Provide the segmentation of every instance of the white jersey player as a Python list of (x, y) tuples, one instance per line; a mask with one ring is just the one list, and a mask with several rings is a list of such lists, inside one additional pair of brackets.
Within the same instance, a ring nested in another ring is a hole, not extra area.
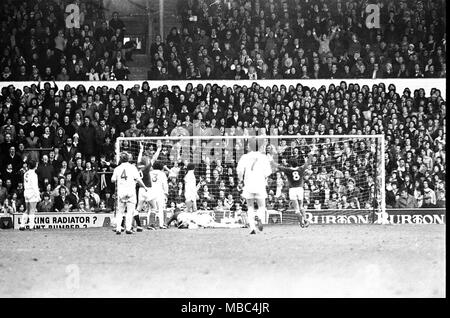
[(21, 221), (20, 230), (25, 230), (26, 224), (29, 218), (29, 228), (30, 230), (34, 229), (35, 224), (34, 221), (34, 217), (36, 210), (37, 203), (41, 200), (40, 195), (38, 181), (38, 177), (35, 171), (37, 167), (37, 161), (31, 160), (28, 164), (29, 169), (24, 175), (24, 196), (26, 207), (26, 211), (22, 215)]
[[(255, 227), (255, 220), (258, 224), (258, 228), (261, 232), (263, 228), (261, 220), (265, 218), (266, 209), (265, 202), (267, 195), (266, 187), (267, 183), (267, 179), (272, 172), (270, 161), (268, 157), (264, 154), (256, 151), (252, 151), (250, 142), (249, 141), (250, 152), (242, 156), (238, 162), (237, 171), (239, 181), (243, 183), (243, 188), (242, 197), (246, 199), (248, 208), (248, 220), (251, 233), (249, 234), (256, 234)], [(258, 207), (256, 213), (254, 207), (255, 202)]]
[[(153, 170), (150, 171), (151, 189), (151, 194), (149, 198), (152, 203), (156, 208), (159, 221), (159, 228), (167, 228), (164, 224), (164, 209), (165, 209), (168, 196), (168, 184), (167, 175), (163, 171), (163, 165), (158, 161), (153, 164)], [(150, 215), (150, 209), (148, 212), (148, 220)]]
[(197, 200), (198, 196), (197, 191), (198, 191), (198, 187), (196, 183), (196, 178), (194, 173), (195, 169), (195, 165), (193, 163), (189, 163), (187, 166), (187, 172), (184, 178), (184, 193), (185, 197), (186, 209), (189, 212), (196, 212), (197, 210)]
[(116, 182), (118, 205), (116, 216), (116, 234), (121, 234), (121, 228), (120, 226), (126, 209), (125, 220), (125, 228), (127, 234), (132, 234), (131, 227), (137, 199), (136, 196), (136, 183), (140, 184), (147, 192), (147, 188), (141, 180), (137, 167), (129, 163), (129, 155), (123, 152), (120, 156), (121, 164), (114, 169), (111, 181)]

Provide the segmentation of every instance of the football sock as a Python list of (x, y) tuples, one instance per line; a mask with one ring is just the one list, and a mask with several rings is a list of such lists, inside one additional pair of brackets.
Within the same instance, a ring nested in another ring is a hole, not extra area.
[(164, 214), (163, 210), (159, 211), (158, 212), (159, 226), (162, 227), (163, 227), (164, 223)]
[(127, 213), (126, 216), (125, 223), (125, 227), (126, 231), (131, 231), (132, 226), (133, 216), (132, 217), (131, 213)]
[(247, 213), (248, 215), (248, 219), (249, 227), (251, 231), (256, 230), (255, 219), (255, 211), (253, 206), (249, 205), (248, 204), (248, 209)]
[(139, 216), (140, 215), (135, 215), (134, 218), (135, 221), (137, 226), (140, 227), (141, 227), (141, 222)]
[(27, 213), (23, 213), (21, 219), (21, 227), (25, 227), (26, 225), (27, 220), (28, 222), (28, 215)]
[(116, 223), (115, 221), (116, 227), (116, 231), (120, 231), (121, 229), (121, 225), (123, 221), (123, 213), (117, 212), (116, 219)]
[(33, 229), (35, 225), (35, 222), (34, 213), (29, 215), (29, 219), (30, 229)]
[(302, 217), (300, 212), (296, 212), (296, 216), (299, 222), (302, 223)]

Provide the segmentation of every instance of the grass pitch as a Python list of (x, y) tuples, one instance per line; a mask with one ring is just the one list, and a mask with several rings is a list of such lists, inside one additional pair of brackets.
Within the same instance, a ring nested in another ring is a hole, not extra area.
[(180, 230), (174, 228), (117, 236), (108, 228), (97, 228), (72, 230), (0, 231), (0, 297), (228, 297), (445, 297), (445, 225), (313, 225), (305, 229), (292, 225), (273, 225), (265, 227), (263, 232), (251, 236), (248, 229), (212, 229)]

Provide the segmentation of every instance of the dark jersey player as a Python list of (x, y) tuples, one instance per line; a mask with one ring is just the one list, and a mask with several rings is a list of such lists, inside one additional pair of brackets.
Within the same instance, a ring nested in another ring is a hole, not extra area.
[(290, 167), (286, 167), (277, 165), (278, 170), (282, 172), (286, 175), (288, 181), (289, 189), (289, 198), (293, 204), (296, 216), (299, 222), (301, 227), (305, 227), (309, 226), (309, 222), (305, 219), (305, 212), (303, 208), (304, 188), (304, 177), (307, 169), (311, 162), (313, 154), (310, 152), (306, 161), (302, 166), (298, 166), (298, 159), (292, 159), (289, 161)]
[(156, 152), (152, 155), (148, 154), (144, 154), (144, 146), (142, 142), (140, 144), (140, 150), (138, 156), (137, 163), (138, 161), (141, 177), (143, 182), (148, 189), (148, 191), (143, 191), (145, 190), (139, 187), (138, 194), (138, 203), (137, 203), (135, 219), (138, 227), (138, 231), (142, 230), (141, 229), (139, 217), (139, 212), (142, 211), (145, 205), (148, 207), (147, 214), (147, 219), (148, 229), (154, 230), (156, 228), (150, 224), (150, 215), (152, 208), (157, 209), (154, 205), (154, 192), (152, 188), (151, 172), (154, 164), (158, 157), (161, 151), (162, 147), (162, 143), (159, 139), (157, 142), (157, 148)]

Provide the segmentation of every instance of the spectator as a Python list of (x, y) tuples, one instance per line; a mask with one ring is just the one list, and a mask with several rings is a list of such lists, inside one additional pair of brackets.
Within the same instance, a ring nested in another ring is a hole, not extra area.
[(331, 210), (335, 210), (339, 208), (339, 201), (338, 194), (336, 192), (332, 192), (331, 195), (331, 199), (326, 202), (327, 208)]
[(43, 195), (43, 200), (37, 204), (37, 211), (40, 212), (54, 212), (53, 207), (53, 203), (52, 201), (49, 193), (45, 192)]
[(90, 156), (96, 154), (96, 143), (95, 145), (96, 137), (95, 132), (96, 132), (95, 128), (92, 126), (90, 117), (85, 115), (84, 119), (84, 123), (79, 129), (80, 143), (81, 145), (80, 150), (84, 155), (89, 157)]
[(7, 197), (7, 191), (6, 187), (4, 187), (3, 183), (3, 179), (0, 178), (0, 204), (3, 204)]
[(423, 183), (423, 198), (424, 202), (422, 206), (422, 207), (427, 208), (432, 208), (436, 207), (436, 194), (434, 190), (429, 187), (429, 185), (428, 181), (425, 180)]
[(8, 163), (5, 170), (1, 174), (3, 179), (5, 180), (7, 185), (10, 184), (13, 189), (8, 189), (8, 193), (11, 190), (15, 189), (17, 185), (20, 180), (19, 178), (18, 169), (14, 169), (12, 163)]
[(123, 34), (125, 31), (126, 30), (125, 25), (121, 19), (119, 17), (119, 13), (117, 12), (113, 12), (112, 17), (113, 18), (109, 21), (109, 25), (112, 30), (117, 34), (117, 31), (119, 31), (119, 34)]
[(79, 213), (83, 213), (90, 212), (88, 208), (86, 206), (86, 202), (82, 199), (78, 204), (76, 209)]
[(351, 207), (350, 203), (347, 200), (347, 198), (344, 194), (341, 198), (341, 200), (339, 204), (339, 209), (350, 209)]
[(73, 183), (70, 188), (70, 192), (67, 196), (67, 199), (71, 208), (71, 210), (76, 210), (78, 206), (78, 202), (80, 201), (79, 192), (78, 194), (79, 189), (77, 185), (74, 183)]
[(70, 210), (72, 207), (72, 205), (68, 197), (67, 193), (67, 189), (64, 187), (60, 187), (58, 196), (55, 197), (54, 202), (54, 210), (57, 212), (62, 212), (65, 208), (68, 208)]
[(2, 206), (1, 207), (0, 212), (3, 214), (11, 214), (16, 213), (16, 211), (15, 206), (12, 204), (8, 198), (7, 197), (4, 201)]
[(8, 166), (10, 163), (12, 166), (12, 168), (14, 172), (17, 172), (22, 166), (23, 165), (23, 161), (21, 157), (16, 154), (16, 148), (15, 146), (11, 146), (8, 151), (8, 155), (6, 157), (1, 163), (2, 166)]
[(66, 180), (64, 176), (59, 176), (58, 179), (58, 184), (53, 191), (53, 196), (55, 197), (59, 195), (60, 195), (60, 189), (63, 188), (66, 190), (66, 195), (69, 191), (69, 190), (67, 186), (65, 184)]
[(42, 158), (42, 162), (37, 166), (39, 167), (35, 170), (38, 176), (39, 185), (41, 189), (44, 189), (44, 186), (46, 183), (51, 184), (53, 181), (54, 176), (55, 178), (55, 170), (53, 166), (48, 161), (48, 156), (43, 154)]
[(402, 188), (399, 192), (400, 194), (394, 205), (394, 208), (415, 208), (417, 207), (417, 203), (415, 197), (410, 194), (409, 194), (407, 189), (406, 188)]
[(13, 192), (10, 197), (11, 197), (10, 202), (11, 206), (13, 210), (13, 213), (17, 213), (18, 210), (20, 205), (24, 204), (24, 198), (18, 197), (20, 196), (16, 193), (18, 192)]
[(97, 173), (96, 171), (92, 169), (92, 164), (90, 161), (86, 162), (86, 168), (79, 173), (77, 177), (77, 183), (83, 190), (88, 189), (92, 187), (96, 188), (99, 182), (99, 178)]
[[(121, 63), (120, 61), (116, 63), (114, 68), (113, 70), (114, 74), (114, 78), (117, 80), (128, 80), (128, 76), (130, 73), (128, 67), (124, 66), (122, 62)], [(157, 79), (165, 80), (163, 79), (168, 79), (168, 76), (166, 72), (161, 71), (160, 78)], [(161, 68), (164, 70), (166, 70), (165, 66)], [(163, 78), (163, 72), (165, 76), (166, 74), (166, 78)]]
[(436, 206), (439, 208), (445, 208), (446, 206), (445, 190), (445, 186), (444, 181), (439, 181), (436, 185), (436, 191), (435, 189), (436, 199)]
[(61, 153), (62, 159), (68, 163), (70, 165), (69, 166), (73, 164), (73, 162), (72, 162), (75, 157), (75, 153), (77, 152), (77, 148), (73, 146), (72, 139), (71, 137), (68, 137), (65, 142), (65, 146), (62, 148)]
[(100, 196), (95, 192), (95, 188), (96, 187), (92, 186), (88, 188), (89, 190), (89, 205), (91, 209), (95, 209), (99, 208), (100, 204)]

